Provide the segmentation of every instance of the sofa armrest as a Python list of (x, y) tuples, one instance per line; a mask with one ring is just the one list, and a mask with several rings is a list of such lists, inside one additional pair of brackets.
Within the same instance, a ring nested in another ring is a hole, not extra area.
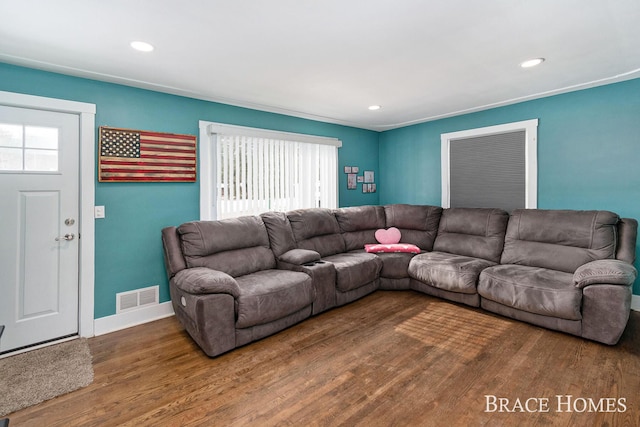
[(321, 258), (320, 254), (316, 251), (303, 249), (292, 249), (279, 256), (277, 260), (287, 263), (297, 265), (301, 265), (306, 264), (312, 262), (319, 261)]
[(231, 295), (235, 298), (239, 298), (240, 290), (237, 281), (231, 276), (220, 271), (211, 269), (204, 267), (197, 267), (193, 268), (188, 268), (177, 273), (171, 282), (182, 291), (192, 294), (209, 294), (222, 293)]
[(634, 282), (637, 276), (637, 270), (630, 264), (623, 261), (611, 259), (603, 259), (590, 262), (579, 267), (575, 272), (573, 276), (573, 280), (576, 287), (583, 288), (589, 285), (600, 284), (610, 284), (627, 286), (631, 286)]

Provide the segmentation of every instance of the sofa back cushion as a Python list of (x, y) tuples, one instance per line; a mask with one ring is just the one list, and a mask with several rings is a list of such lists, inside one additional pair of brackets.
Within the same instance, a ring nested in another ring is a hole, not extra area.
[(346, 251), (345, 243), (340, 233), (340, 229), (336, 218), (331, 210), (322, 208), (313, 208), (309, 209), (303, 209), (287, 212), (287, 216), (298, 248), (303, 249), (313, 250), (317, 252), (323, 257)]
[(407, 243), (415, 245), (421, 249), (427, 251), (432, 251), (443, 209), (437, 206), (421, 205), (393, 204), (384, 206), (386, 226), (386, 228), (395, 227), (399, 229), (401, 233), (401, 243)]
[(358, 249), (364, 249), (364, 245), (378, 243), (374, 235), (377, 230), (385, 228), (385, 215), (383, 206), (358, 206), (338, 209), (334, 211), (335, 216), (340, 228), (345, 244), (347, 251)]
[(508, 213), (502, 209), (480, 208), (451, 208), (444, 209), (439, 223), (438, 234), (435, 240), (433, 250), (488, 260), (496, 263), (500, 261), (504, 243), (505, 234), (509, 217)]
[(270, 247), (266, 228), (260, 217), (254, 216), (247, 216), (216, 221), (196, 221), (185, 223), (178, 227), (183, 254), (188, 268), (205, 267), (221, 271), (235, 277), (253, 273), (257, 271), (275, 268), (276, 262)]
[(617, 225), (620, 218), (615, 213), (607, 211), (543, 210), (529, 209), (518, 209), (513, 211), (508, 224), (504, 250), (501, 260), (501, 264), (515, 264), (546, 268), (570, 273), (574, 273), (577, 268), (593, 260), (614, 258), (617, 244)]
[(296, 248), (296, 244), (289, 220), (284, 212), (271, 211), (261, 214), (260, 216), (266, 226), (271, 248), (276, 258), (278, 258), (288, 251)]

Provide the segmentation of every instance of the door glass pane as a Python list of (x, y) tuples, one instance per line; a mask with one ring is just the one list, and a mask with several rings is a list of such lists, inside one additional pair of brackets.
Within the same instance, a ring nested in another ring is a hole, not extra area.
[[(34, 126), (24, 126), (17, 124), (0, 123), (0, 171), (27, 171), (54, 172), (59, 170), (58, 160), (59, 134), (58, 128)], [(23, 143), (23, 133), (24, 135), (24, 146)]]
[(27, 126), (25, 128), (25, 147), (30, 148), (40, 148), (56, 150), (58, 149), (58, 128), (41, 127)]
[(25, 166), (24, 170), (31, 171), (58, 171), (58, 150), (49, 150), (27, 149), (25, 151)]
[(22, 160), (23, 156), (22, 155), (23, 152), (21, 148), (10, 148), (0, 147), (0, 170), (7, 171), (18, 171), (23, 169)]
[(14, 125), (10, 124), (0, 123), (0, 147), (22, 147), (22, 125)]

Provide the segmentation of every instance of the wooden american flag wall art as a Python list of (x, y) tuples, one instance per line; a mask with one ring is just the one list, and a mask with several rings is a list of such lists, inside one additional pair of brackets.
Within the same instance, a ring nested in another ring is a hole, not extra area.
[(125, 129), (101, 126), (99, 133), (99, 182), (196, 182), (196, 136)]

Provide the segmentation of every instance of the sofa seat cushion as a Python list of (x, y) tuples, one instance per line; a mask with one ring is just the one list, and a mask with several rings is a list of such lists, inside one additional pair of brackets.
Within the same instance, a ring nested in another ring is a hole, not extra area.
[(382, 262), (382, 269), (380, 273), (380, 277), (392, 279), (400, 279), (409, 278), (408, 269), (409, 264), (414, 255), (413, 253), (402, 253), (398, 252), (396, 253), (378, 253), (377, 255)]
[(305, 273), (274, 269), (261, 271), (236, 278), (241, 293), (236, 300), (236, 328), (246, 328), (271, 322), (292, 314), (307, 306), (311, 305), (315, 298), (315, 294), (311, 278)]
[(482, 297), (506, 306), (536, 314), (571, 320), (581, 320), (582, 290), (574, 286), (572, 274), (544, 268), (516, 265), (498, 265), (484, 270), (480, 276), (478, 287), (478, 292)]
[(336, 289), (342, 292), (345, 292), (356, 289), (377, 279), (382, 268), (382, 262), (376, 255), (367, 253), (363, 251), (355, 251), (329, 256), (322, 260), (332, 263), (336, 271)]
[(475, 294), (479, 276), (482, 270), (495, 264), (494, 262), (483, 259), (464, 256), (441, 252), (430, 252), (417, 255), (410, 261), (408, 272), (410, 277), (414, 279), (434, 287), (448, 291), (469, 294)]

